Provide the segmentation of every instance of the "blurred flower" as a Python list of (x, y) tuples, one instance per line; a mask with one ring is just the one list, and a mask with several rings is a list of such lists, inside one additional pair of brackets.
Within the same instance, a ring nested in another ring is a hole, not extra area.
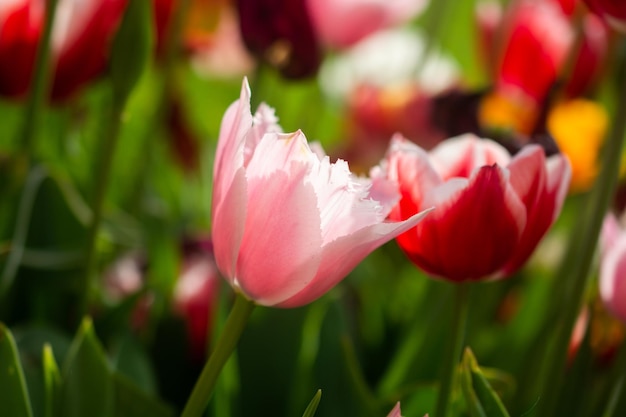
[(282, 134), (272, 109), (262, 104), (253, 118), (250, 112), (250, 91), (245, 79), (239, 100), (232, 104), (223, 118), (214, 168), (214, 181), (212, 209), (213, 240), (217, 265), (233, 287), (258, 304), (283, 307), (297, 307), (314, 301), (334, 286), (374, 249), (401, 233), (415, 226), (425, 213), (417, 213), (401, 222), (384, 221), (398, 197), (396, 188), (388, 181), (357, 178), (351, 174), (345, 161), (330, 162), (321, 149), (311, 150), (302, 132)]
[(501, 60), (497, 69), (496, 90), (507, 97), (518, 98), (523, 101), (532, 100), (538, 103), (542, 102), (555, 81), (565, 61), (567, 55), (574, 42), (574, 31), (567, 16), (563, 13), (558, 4), (549, 0), (521, 0), (512, 3), (502, 23), (502, 41)]
[(133, 329), (142, 329), (147, 322), (149, 314), (153, 301), (153, 295), (149, 293), (140, 294), (144, 291), (145, 278), (145, 274), (147, 263), (143, 255), (135, 253), (129, 253), (116, 260), (106, 271), (104, 275), (103, 289), (103, 293), (109, 303), (119, 304), (132, 297), (139, 296), (134, 302), (133, 308), (130, 319), (130, 323)]
[(626, 232), (617, 219), (612, 215), (608, 215), (605, 219), (601, 236), (601, 243), (600, 286), (600, 295), (606, 306), (612, 313), (622, 321), (626, 323)]
[(192, 242), (184, 252), (182, 269), (174, 289), (174, 310), (185, 320), (192, 356), (195, 360), (200, 361), (204, 358), (207, 351), (207, 341), (210, 334), (214, 311), (217, 300), (220, 279), (215, 263), (210, 242)]
[(585, 336), (589, 322), (589, 311), (587, 307), (583, 305), (583, 308), (579, 314), (573, 328), (568, 349), (567, 355), (567, 359), (568, 365), (572, 364), (581, 346)]
[(603, 107), (589, 100), (577, 99), (563, 102), (553, 107), (548, 115), (547, 124), (548, 129), (554, 138), (560, 149), (569, 159), (572, 165), (572, 173), (571, 192), (586, 191), (592, 186), (599, 170), (598, 163), (599, 155), (608, 127), (608, 115)]
[(585, 2), (593, 12), (597, 14), (605, 20), (615, 29), (622, 32), (626, 32), (626, 3), (622, 0), (584, 0)]
[[(479, 3), (477, 10), (477, 19), (480, 46), (489, 72), (494, 77), (495, 89), (483, 99), (479, 114), (481, 125), (493, 128), (508, 128), (527, 135), (537, 131), (537, 125), (542, 122), (542, 115), (555, 97), (555, 89), (561, 82), (563, 98), (568, 99), (587, 93), (601, 72), (607, 54), (608, 36), (606, 28), (594, 15), (586, 14), (580, 18), (580, 24), (575, 23), (572, 16), (574, 4), (568, 1), (540, 0), (519, 0), (512, 3), (506, 13), (499, 11), (499, 6), (493, 3)], [(580, 30), (580, 41), (576, 41), (576, 30)]]
[(427, 4), (428, 0), (306, 0), (307, 5), (316, 33), (323, 44), (332, 48), (345, 48), (354, 44), (375, 32), (409, 21), (421, 12)]
[(191, 51), (193, 68), (201, 74), (226, 78), (240, 78), (253, 71), (255, 63), (252, 57), (245, 48), (238, 26), (236, 17), (230, 7), (226, 7), (220, 12), (218, 22), (213, 30), (207, 30), (202, 33), (197, 28), (187, 34), (187, 48)]
[(293, 79), (309, 77), (316, 74), (322, 59), (322, 53), (304, 0), (236, 0), (242, 37), (248, 50), (260, 60), (279, 70), (284, 77)]
[(187, 174), (192, 174), (198, 171), (200, 165), (201, 143), (187, 120), (186, 113), (181, 100), (175, 97), (171, 97), (167, 100), (166, 113), (167, 129), (168, 133), (167, 137), (169, 146), (173, 157), (181, 169)]
[[(122, 17), (127, 0), (59, 0), (51, 37), (51, 67), (54, 72), (51, 88), (52, 99), (63, 99), (69, 97), (82, 86), (100, 75), (105, 68), (110, 43)], [(15, 0), (0, 2), (0, 94), (12, 97), (21, 97), (28, 91), (33, 72), (37, 45), (43, 35), (46, 2), (35, 0)]]
[[(498, 6), (491, 3), (484, 4), (476, 11), (481, 45), (489, 50), (487, 66), (494, 75), (495, 88), (480, 99), (477, 114), (481, 132), (490, 136), (503, 136), (529, 142), (538, 137), (548, 138), (547, 143), (563, 152), (571, 160), (573, 171), (571, 192), (579, 192), (588, 190), (597, 174), (596, 160), (607, 129), (607, 114), (600, 105), (579, 97), (589, 92), (603, 68), (607, 54), (608, 40), (607, 29), (595, 15), (579, 13), (576, 18), (576, 2), (569, 0), (518, 0), (512, 3), (506, 13), (497, 13)], [(494, 23), (502, 14), (500, 25)]]
[(278, 69), (285, 78), (305, 78), (316, 74), (322, 60), (322, 51), (324, 47), (342, 49), (353, 45), (376, 32), (407, 21), (416, 16), (425, 6), (428, 0), (237, 0), (241, 31), (246, 46), (259, 59)]
[(510, 275), (522, 266), (558, 215), (567, 190), (571, 173), (567, 159), (559, 154), (546, 158), (541, 147), (529, 144), (512, 159), (505, 149), (493, 141), (479, 139), (471, 134), (444, 141), (429, 153), (400, 137), (394, 138), (387, 156), (381, 167), (387, 178), (398, 182), (402, 196), (400, 203), (391, 211), (390, 218), (394, 220), (406, 219), (427, 207), (435, 207), (432, 213), (413, 229), (399, 236), (398, 243), (412, 261), (429, 274), (454, 281), (478, 280), (492, 277), (496, 278)]
[(432, 49), (425, 58), (425, 43), (419, 32), (406, 28), (399, 28), (379, 32), (367, 38), (353, 47), (325, 61), (320, 72), (320, 84), (326, 95), (332, 99), (348, 104), (348, 140), (343, 142), (344, 148), (340, 153), (351, 161), (352, 167), (363, 167), (366, 172), (382, 158), (393, 134), (398, 132), (426, 148), (431, 148), (446, 136), (434, 123), (435, 101), (436, 96), (459, 83), (458, 67), (453, 60), (436, 49)]

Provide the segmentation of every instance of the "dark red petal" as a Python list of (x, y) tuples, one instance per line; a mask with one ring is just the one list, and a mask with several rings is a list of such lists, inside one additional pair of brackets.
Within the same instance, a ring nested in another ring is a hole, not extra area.
[(526, 222), (526, 214), (524, 206), (506, 180), (506, 174), (499, 166), (483, 166), (470, 181), (467, 187), (450, 196), (446, 203), (438, 205), (412, 232), (412, 239), (408, 239), (408, 233), (398, 241), (413, 262), (430, 274), (454, 281), (478, 280), (486, 278), (501, 268), (514, 251)]

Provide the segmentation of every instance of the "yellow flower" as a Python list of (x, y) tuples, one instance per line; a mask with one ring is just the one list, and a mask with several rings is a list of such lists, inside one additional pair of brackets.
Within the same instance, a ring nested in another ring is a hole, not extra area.
[(537, 114), (536, 105), (531, 101), (520, 96), (515, 98), (495, 92), (487, 95), (481, 100), (478, 115), (480, 125), (489, 129), (507, 130), (511, 130), (515, 132), (527, 134), (531, 132), (536, 120)]
[(575, 192), (587, 191), (593, 183), (598, 171), (598, 157), (608, 126), (608, 116), (606, 110), (597, 103), (582, 99), (575, 99), (559, 103), (552, 108), (548, 116), (547, 127), (561, 150), (570, 160), (573, 170), (570, 191)]

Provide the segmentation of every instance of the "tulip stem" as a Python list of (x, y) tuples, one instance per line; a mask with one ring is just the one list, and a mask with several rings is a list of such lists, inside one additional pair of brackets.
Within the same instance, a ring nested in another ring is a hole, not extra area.
[(210, 399), (218, 377), (222, 369), (234, 350), (254, 308), (255, 304), (238, 293), (233, 307), (222, 332), (212, 353), (205, 365), (196, 383), (180, 417), (200, 417), (206, 408)]
[(50, 42), (52, 29), (57, 7), (58, 0), (48, 0), (45, 9), (45, 18), (43, 31), (43, 35), (37, 47), (35, 60), (25, 112), (22, 128), (20, 132), (20, 140), (21, 151), (27, 155), (27, 160), (31, 157), (33, 152), (32, 148), (38, 122), (38, 118), (47, 89), (50, 77)]
[(612, 386), (610, 394), (606, 402), (606, 406), (601, 417), (610, 417), (617, 416), (616, 412), (621, 400), (626, 397), (626, 388), (625, 384), (626, 374), (625, 370), (626, 360), (626, 343), (622, 343), (617, 355), (613, 363), (613, 371), (611, 375), (611, 382), (610, 386)]
[(443, 366), (440, 387), (434, 417), (446, 417), (448, 408), (450, 395), (453, 385), (454, 378), (464, 342), (465, 332), (466, 328), (471, 287), (469, 283), (455, 284), (455, 291), (453, 317), (453, 322), (451, 328), (452, 332), (447, 342), (446, 350), (443, 357)]
[(583, 239), (571, 241), (574, 245), (579, 244), (577, 255), (573, 260), (574, 264), (570, 268), (571, 274), (558, 276), (563, 282), (567, 279), (571, 284), (562, 304), (561, 319), (556, 331), (555, 342), (552, 350), (546, 353), (548, 360), (543, 363), (546, 369), (543, 375), (543, 411), (540, 415), (556, 415), (558, 401), (564, 375), (568, 348), (573, 327), (580, 311), (588, 281), (598, 238), (604, 218), (615, 190), (619, 173), (622, 147), (626, 130), (626, 77), (618, 77), (620, 85), (613, 128), (604, 149), (600, 163), (602, 169), (590, 194), (582, 226), (583, 230)]
[(79, 288), (80, 300), (79, 309), (76, 319), (79, 320), (86, 314), (91, 297), (92, 287), (92, 278), (95, 266), (97, 238), (102, 219), (104, 201), (107, 189), (115, 151), (121, 127), (123, 114), (124, 104), (114, 100), (115, 104), (113, 107), (111, 118), (105, 131), (101, 138), (100, 148), (98, 153), (99, 157), (94, 186), (94, 192), (91, 206), (92, 212), (91, 220), (89, 224), (87, 239), (85, 261), (85, 271)]

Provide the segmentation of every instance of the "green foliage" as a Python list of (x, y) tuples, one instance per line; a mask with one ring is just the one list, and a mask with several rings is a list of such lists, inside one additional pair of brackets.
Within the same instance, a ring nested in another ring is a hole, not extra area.
[(25, 382), (23, 371), (14, 339), (11, 333), (4, 324), (0, 323), (0, 402), (2, 409), (2, 413), (8, 417), (32, 417), (33, 413)]
[(471, 350), (467, 348), (463, 355), (460, 377), (461, 381), (462, 389), (467, 407), (472, 417), (510, 417), (508, 413), (497, 394), (493, 389), (482, 371), (478, 365), (474, 356)]
[(322, 396), (322, 391), (318, 390), (305, 410), (302, 417), (314, 417), (316, 411)]

